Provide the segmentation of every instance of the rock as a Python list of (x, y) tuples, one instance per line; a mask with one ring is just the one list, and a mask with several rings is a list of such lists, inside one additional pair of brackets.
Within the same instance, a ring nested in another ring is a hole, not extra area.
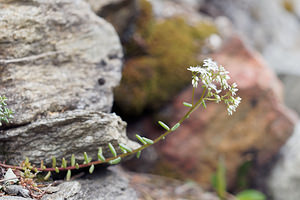
[(34, 200), (32, 198), (28, 198), (13, 196), (2, 196), (4, 197), (0, 197), (0, 200)]
[[(243, 164), (249, 160), (252, 164), (253, 173), (257, 173), (260, 180), (267, 172), (268, 166), (276, 155), (280, 148), (285, 142), (292, 132), (297, 119), (296, 115), (292, 111), (285, 107), (282, 101), (282, 85), (260, 56), (255, 52), (248, 49), (238, 37), (233, 37), (224, 45), (220, 51), (210, 56), (230, 71), (231, 81), (237, 83), (239, 90), (238, 95), (242, 97), (242, 102), (233, 116), (228, 116), (224, 105), (212, 103), (207, 103), (207, 109), (198, 111), (192, 114), (191, 118), (181, 125), (177, 132), (156, 146), (159, 157), (158, 161), (152, 165), (152, 172), (163, 174), (184, 179), (191, 179), (197, 181), (204, 187), (210, 186), (211, 175), (215, 172), (219, 156), (224, 156), (226, 161), (227, 175), (229, 186), (234, 186), (238, 168)], [(161, 120), (167, 122), (171, 127), (187, 112), (187, 108), (182, 105), (182, 102), (191, 102), (192, 89), (190, 86), (181, 93), (158, 114), (157, 113), (154, 120)], [(142, 131), (147, 137), (152, 138), (161, 134), (162, 130), (150, 125), (154, 123), (152, 119), (148, 117), (144, 120), (128, 130), (131, 132), (138, 132)]]
[(0, 25), (0, 48), (1, 52), (0, 59), (0, 92), (8, 97), (8, 105), (15, 112), (13, 120), (0, 130), (0, 161), (6, 160), (13, 164), (18, 164), (27, 157), (35, 164), (43, 160), (49, 165), (51, 156), (56, 156), (59, 160), (63, 157), (69, 158), (73, 153), (79, 156), (85, 151), (96, 159), (97, 148), (110, 141), (114, 146), (118, 142), (133, 144), (126, 138), (125, 131), (126, 124), (114, 114), (108, 114), (111, 110), (113, 98), (112, 90), (119, 82), (121, 77), (122, 57), (122, 50), (118, 36), (112, 26), (92, 12), (88, 4), (80, 0), (60, 0), (54, 1), (32, 0), (24, 2), (5, 0), (0, 5), (1, 20)]
[[(189, 182), (185, 182), (174, 179), (168, 178), (161, 176), (154, 175), (148, 174), (134, 173), (130, 173), (130, 186), (134, 188), (138, 195), (139, 199), (186, 199), (209, 200), (220, 200), (215, 194), (210, 192), (206, 192), (196, 183), (191, 181)], [(232, 198), (227, 198), (229, 200)]]
[(15, 117), (10, 126), (17, 126), (29, 123), (48, 114), (48, 112), (59, 112), (76, 109), (93, 110), (110, 112), (113, 99), (112, 88), (118, 85), (121, 77), (122, 55), (122, 50), (118, 36), (111, 25), (91, 12), (89, 5), (80, 0), (62, 0), (45, 2), (41, 0), (33, 0), (25, 3), (7, 1), (1, 2), (0, 9), (2, 19), (0, 23), (0, 29), (5, 31), (0, 32), (1, 49), (0, 62), (0, 92), (8, 97), (8, 103), (15, 112)]
[(137, 144), (129, 140), (126, 136), (126, 123), (122, 121), (119, 117), (114, 114), (109, 114), (101, 112), (78, 110), (74, 110), (58, 114), (54, 114), (44, 119), (40, 119), (33, 122), (28, 125), (19, 127), (15, 129), (10, 129), (0, 134), (0, 142), (2, 149), (2, 157), (0, 160), (6, 160), (10, 163), (19, 164), (26, 157), (28, 157), (32, 163), (38, 164), (42, 159), (47, 164), (51, 164), (51, 157), (54, 156), (60, 160), (64, 157), (69, 160), (71, 154), (75, 154), (77, 160), (80, 162), (84, 161), (83, 152), (87, 152), (87, 154), (95, 160), (97, 160), (97, 151), (98, 147), (102, 146), (106, 157), (111, 156), (110, 151), (107, 145), (110, 141), (116, 148), (121, 153), (120, 149), (117, 148), (118, 143), (126, 144), (133, 149), (139, 146)]
[(44, 195), (42, 200), (57, 200), (64, 199), (73, 200), (82, 199), (105, 200), (134, 200), (138, 199), (143, 200), (150, 199), (188, 199), (211, 200), (217, 200), (218, 198), (215, 194), (203, 191), (203, 189), (197, 184), (193, 182), (184, 182), (160, 176), (155, 175), (135, 173), (126, 171), (117, 166), (118, 167), (109, 167), (109, 170), (103, 171), (97, 171), (92, 175), (86, 176), (75, 181), (65, 182), (58, 186), (59, 190), (57, 193)]
[(8, 168), (4, 176), (4, 180), (7, 180), (3, 183), (8, 184), (12, 184), (18, 182), (18, 178), (17, 177), (14, 173), (11, 168)]
[(300, 160), (299, 152), (300, 130), (300, 120), (297, 125), (293, 134), (282, 148), (280, 152), (280, 157), (277, 162), (274, 166), (268, 181), (269, 191), (272, 196), (274, 200), (294, 200), (300, 198), (300, 190), (299, 192), (300, 180), (299, 168)]
[(299, 54), (300, 50), (299, 46), (300, 40), (298, 36), (300, 32), (300, 24), (296, 16), (287, 11), (280, 0), (268, 0), (264, 1), (256, 0), (227, 0), (223, 1), (213, 0), (206, 1), (205, 5), (209, 13), (209, 7), (213, 7), (219, 11), (216, 13), (210, 13), (214, 15), (224, 15), (230, 18), (238, 31), (246, 37), (247, 42), (260, 51), (266, 60), (276, 72), (281, 73), (287, 71), (294, 73), (300, 74), (300, 71), (297, 63), (299, 63)]
[(30, 197), (30, 193), (29, 190), (28, 190), (24, 188), (20, 185), (7, 185), (9, 186), (4, 186), (4, 190), (6, 193), (6, 194), (15, 196), (19, 196), (27, 198)]
[(100, 0), (102, 1), (96, 0), (86, 0), (91, 6), (95, 13), (102, 17), (111, 23), (114, 27), (118, 33), (122, 40), (127, 40), (130, 35), (131, 33), (132, 35), (132, 30), (134, 27), (134, 23), (135, 19), (138, 15), (138, 1), (136, 0)]
[(297, 84), (300, 80), (300, 69), (299, 65), (300, 59), (300, 50), (299, 46), (300, 42), (299, 36), (300, 32), (300, 25), (299, 21), (300, 11), (300, 3), (296, 0), (267, 0), (263, 1), (257, 0), (227, 0), (223, 1), (215, 0), (207, 0), (202, 6), (205, 11), (216, 16), (224, 15), (230, 18), (235, 27), (251, 46), (262, 53), (263, 56), (270, 65), (282, 79), (285, 89), (285, 97), (287, 106), (296, 110), (300, 114), (299, 102), (300, 98), (298, 94), (299, 88), (297, 88)]
[(95, 171), (94, 173), (76, 181), (66, 182), (59, 185), (59, 192), (52, 194), (47, 194), (43, 196), (42, 200), (59, 200), (64, 199), (73, 200), (82, 199), (105, 200), (138, 200), (136, 193), (132, 187), (130, 187), (129, 183), (128, 178), (115, 171), (111, 170), (106, 171)]

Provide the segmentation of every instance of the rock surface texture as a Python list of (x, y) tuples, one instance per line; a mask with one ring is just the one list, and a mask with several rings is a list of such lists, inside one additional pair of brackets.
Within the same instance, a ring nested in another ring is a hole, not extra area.
[(122, 50), (119, 39), (113, 27), (108, 23), (94, 14), (87, 3), (80, 0), (68, 0), (46, 1), (41, 0), (19, 1), (4, 0), (0, 5), (0, 87), (1, 95), (7, 96), (9, 106), (15, 112), (13, 121), (0, 131), (0, 161), (6, 160), (17, 165), (27, 155), (33, 162), (38, 162), (52, 154), (58, 157), (91, 150), (97, 151), (97, 147), (105, 142), (127, 142), (125, 134), (125, 124), (120, 118), (113, 114), (108, 114), (111, 110), (113, 98), (112, 90), (119, 82), (121, 77), (122, 57)]
[(282, 147), (280, 154), (281, 155), (278, 161), (274, 167), (272, 171), (271, 175), (268, 181), (269, 191), (272, 196), (272, 199), (277, 200), (291, 200), (300, 199), (300, 190), (299, 192), (300, 180), (299, 168), (300, 162), (300, 156), (299, 152), (300, 150), (299, 146), (300, 136), (300, 121), (298, 123), (293, 134), (289, 139), (287, 143)]
[[(267, 165), (275, 156), (279, 149), (285, 142), (292, 132), (297, 119), (294, 113), (284, 106), (282, 100), (282, 87), (276, 76), (267, 66), (259, 55), (245, 47), (244, 43), (237, 37), (233, 37), (226, 43), (220, 51), (211, 56), (228, 70), (232, 78), (231, 81), (237, 83), (239, 90), (238, 95), (242, 97), (242, 102), (235, 113), (229, 117), (223, 104), (208, 103), (207, 108), (192, 114), (193, 120), (188, 120), (180, 126), (179, 131), (175, 133), (157, 146), (160, 162), (155, 164), (154, 171), (161, 173), (173, 172), (169, 175), (184, 178), (190, 178), (199, 182), (203, 186), (209, 186), (212, 174), (215, 172), (219, 156), (224, 156), (226, 164), (229, 185), (233, 186), (238, 168), (247, 161), (251, 161), (253, 168), (260, 178), (267, 172), (262, 169), (267, 169)], [(185, 90), (174, 99), (173, 103), (161, 111), (161, 114), (156, 116), (156, 119), (166, 121), (171, 127), (187, 112), (187, 108), (182, 105), (182, 102), (191, 102), (192, 88), (190, 87)], [(140, 124), (136, 128), (132, 128), (133, 132), (144, 130), (150, 130), (146, 135), (151, 138), (154, 137), (153, 133), (161, 134), (162, 130), (158, 131), (150, 127), (151, 119), (146, 119)]]

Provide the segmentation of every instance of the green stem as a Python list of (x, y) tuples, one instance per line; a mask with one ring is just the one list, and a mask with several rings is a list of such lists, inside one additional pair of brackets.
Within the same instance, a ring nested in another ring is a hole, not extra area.
[[(127, 156), (135, 154), (140, 151), (141, 151), (150, 146), (158, 142), (164, 138), (173, 131), (170, 129), (158, 137), (153, 141), (153, 144), (146, 144), (136, 149), (131, 152), (124, 153), (116, 156), (114, 157), (108, 158), (104, 161), (99, 160), (90, 162), (91, 163), (83, 164), (79, 165), (79, 169), (80, 168), (88, 167), (92, 165), (97, 165), (102, 163), (107, 163), (110, 161), (120, 157), (121, 158), (127, 157)], [(202, 101), (205, 97), (206, 91), (207, 89), (205, 88), (202, 93), (201, 97), (200, 98), (195, 104), (193, 102), (193, 105), (188, 111), (177, 123), (181, 124), (181, 123), (189, 117), (194, 111), (198, 109), (201, 104)], [(1, 163), (0, 162), (0, 166), (4, 167), (5, 168), (9, 168), (23, 170), (23, 168), (19, 166), (8, 165)], [(76, 169), (76, 166), (70, 166), (66, 167), (62, 167), (58, 168), (60, 172), (61, 171), (70, 170)], [(35, 169), (39, 171), (54, 171), (57, 169), (53, 168), (44, 168), (46, 169), (38, 168), (33, 168), (33, 170)], [(194, 87), (193, 89), (193, 98), (194, 96)]]

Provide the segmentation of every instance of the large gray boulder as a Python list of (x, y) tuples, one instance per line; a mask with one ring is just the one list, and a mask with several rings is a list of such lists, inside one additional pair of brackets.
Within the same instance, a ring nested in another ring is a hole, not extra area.
[(4, 0), (0, 5), (0, 90), (1, 95), (7, 95), (9, 107), (15, 112), (13, 121), (0, 130), (0, 161), (7, 160), (16, 165), (27, 156), (35, 163), (42, 159), (49, 161), (49, 154), (55, 155), (60, 158), (69, 156), (73, 153), (97, 151), (97, 147), (109, 142), (135, 144), (129, 142), (125, 135), (125, 124), (120, 118), (113, 114), (108, 114), (111, 110), (113, 99), (112, 89), (120, 82), (123, 55), (119, 39), (113, 27), (108, 23), (94, 14), (87, 3), (81, 0), (61, 0), (51, 1), (39, 0), (17, 1)]

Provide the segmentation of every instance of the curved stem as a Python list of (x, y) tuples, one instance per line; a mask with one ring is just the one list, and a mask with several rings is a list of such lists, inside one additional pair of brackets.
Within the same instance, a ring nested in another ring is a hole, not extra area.
[[(99, 160), (97, 161), (93, 161), (86, 164), (80, 164), (79, 167), (80, 168), (88, 167), (92, 165), (97, 165), (103, 163), (103, 164), (120, 157), (121, 158), (128, 157), (126, 156), (132, 155), (141, 151), (148, 147), (153, 145), (158, 142), (164, 138), (169, 134), (175, 130), (170, 129), (158, 137), (153, 141), (153, 144), (146, 144), (136, 149), (131, 152), (124, 153), (113, 157), (108, 158), (104, 161)], [(181, 123), (189, 117), (194, 111), (198, 109), (202, 102), (205, 97), (206, 91), (207, 89), (205, 88), (202, 93), (201, 97), (200, 98), (196, 103), (192, 102), (194, 104), (193, 105), (188, 111), (177, 123), (181, 124)], [(7, 165), (0, 162), (0, 166), (5, 168), (9, 168), (23, 170), (23, 167), (11, 165)], [(76, 166), (70, 166), (66, 167), (58, 167), (59, 171), (70, 170), (76, 169)], [(54, 168), (45, 168), (45, 169), (33, 167), (33, 170), (44, 171), (56, 171), (56, 169)], [(194, 87), (193, 89), (193, 99), (194, 97)]]

